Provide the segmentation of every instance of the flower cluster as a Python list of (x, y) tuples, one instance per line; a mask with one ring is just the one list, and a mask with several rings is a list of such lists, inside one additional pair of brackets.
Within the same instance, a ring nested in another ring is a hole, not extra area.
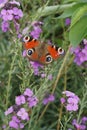
[(30, 34), (34, 39), (38, 39), (39, 37), (42, 32), (42, 30), (40, 26), (44, 24), (43, 23), (39, 21), (34, 21), (32, 24), (33, 29), (30, 33)]
[(49, 102), (53, 102), (55, 99), (54, 95), (50, 94), (52, 95), (46, 95), (46, 96), (43, 100), (43, 104), (45, 105), (49, 103)]
[(80, 45), (75, 48), (72, 47), (71, 50), (71, 52), (75, 55), (74, 62), (78, 65), (80, 66), (81, 65), (87, 61), (87, 40), (85, 38), (81, 43)]
[(19, 9), (20, 5), (20, 3), (15, 1), (16, 0), (12, 1), (11, 1), (4, 4), (4, 7), (3, 5), (0, 13), (0, 17), (2, 20), (1, 27), (3, 32), (7, 32), (9, 30), (11, 21), (14, 23), (15, 28), (17, 32), (17, 34), (18, 34), (20, 26), (19, 22), (18, 21), (19, 19), (23, 17), (23, 13), (21, 9)]
[[(23, 94), (24, 95), (17, 96), (15, 99), (15, 105), (12, 106), (8, 108), (9, 109), (5, 111), (5, 115), (7, 116), (7, 115), (11, 114), (11, 120), (9, 122), (9, 127), (16, 129), (22, 128), (20, 129), (24, 128), (24, 122), (29, 120), (30, 119), (29, 115), (27, 111), (33, 107), (37, 105), (38, 101), (37, 97), (33, 94), (32, 90), (28, 88), (26, 88), (26, 89)], [(26, 109), (25, 107), (26, 105)]]
[[(87, 130), (87, 117), (85, 116), (81, 118), (80, 122), (79, 124), (75, 118), (72, 123), (72, 124), (76, 129), (81, 130)], [(72, 129), (71, 128), (71, 130), (72, 130)]]
[(65, 107), (67, 111), (73, 112), (71, 111), (77, 111), (78, 109), (79, 97), (73, 93), (69, 91), (65, 91), (62, 93), (66, 95), (66, 97), (65, 98), (61, 98), (61, 103), (64, 104)]

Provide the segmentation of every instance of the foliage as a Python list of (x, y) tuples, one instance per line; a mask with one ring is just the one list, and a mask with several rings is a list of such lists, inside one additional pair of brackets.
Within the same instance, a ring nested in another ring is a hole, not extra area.
[[(29, 109), (25, 103), (20, 106), (25, 108), (29, 115), (29, 120), (23, 121), (24, 125), (24, 128), (20, 128), (18, 129), (31, 130), (83, 130), (82, 128), (83, 124), (81, 124), (82, 118), (86, 117), (87, 120), (87, 100), (86, 102), (87, 96), (87, 77), (86, 79), (87, 71), (87, 58), (80, 65), (77, 65), (77, 61), (74, 61), (77, 55), (76, 50), (79, 47), (81, 54), (81, 58), (84, 58), (84, 54), (87, 57), (87, 49), (82, 56), (83, 51), (85, 47), (84, 47), (86, 43), (80, 45), (85, 38), (86, 40), (87, 34), (87, 0), (58, 0), (60, 1), (54, 0), (42, 0), (44, 1), (39, 0), (31, 1), (25, 0), (21, 0), (20, 6), (16, 5), (20, 9), (22, 10), (20, 17), (18, 19), (14, 18), (9, 21), (4, 21), (9, 23), (9, 26), (5, 27), (3, 31), (2, 25), (3, 19), (0, 15), (0, 24), (1, 28), (0, 33), (0, 88), (0, 129), (9, 130), (15, 130), (9, 126), (9, 121), (11, 120), (12, 116), (17, 114), (17, 111), (14, 110), (14, 113), (9, 114), (5, 116), (5, 112), (12, 106), (17, 105), (16, 101), (17, 96), (23, 95), (27, 87), (32, 91), (34, 96), (38, 98), (38, 103), (34, 106)], [(53, 43), (57, 46), (61, 46), (65, 51), (65, 55), (61, 57), (57, 60), (48, 65), (44, 65), (43, 67), (39, 67), (37, 76), (35, 72), (36, 64), (35, 68), (27, 58), (23, 56), (23, 50), (24, 50), (22, 42), (23, 38), (26, 34), (29, 35), (32, 31), (36, 32), (33, 37), (38, 33), (38, 39), (41, 41), (49, 42), (49, 41)], [(66, 99), (66, 95), (63, 96), (62, 92), (67, 90), (77, 94), (79, 98), (78, 111), (68, 111), (66, 108), (66, 104), (62, 103), (60, 99), (63, 97)], [(39, 29), (35, 30), (37, 26), (33, 22), (39, 22)], [(70, 18), (70, 22), (68, 25), (65, 19)], [(85, 125), (84, 123), (85, 130), (87, 129), (87, 121)], [(0, 5), (0, 12), (5, 5), (2, 8)], [(47, 102), (43, 103), (44, 98)], [(73, 123), (72, 123), (75, 118), (77, 120)], [(71, 51), (72, 47), (74, 48), (74, 51)], [(21, 15), (23, 11), (23, 16)], [(14, 8), (12, 5), (12, 9)], [(11, 0), (8, 1), (11, 2)], [(15, 18), (15, 12), (14, 15)]]

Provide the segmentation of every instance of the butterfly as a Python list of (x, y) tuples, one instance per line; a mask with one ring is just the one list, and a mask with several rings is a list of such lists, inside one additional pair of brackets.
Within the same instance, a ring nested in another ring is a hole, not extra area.
[(30, 36), (24, 36), (23, 39), (23, 44), (27, 54), (28, 59), (34, 61), (38, 62), (38, 63), (46, 65), (44, 64), (48, 64), (55, 60), (56, 60), (61, 56), (59, 55), (64, 55), (64, 51), (61, 47), (57, 47), (54, 45), (50, 45), (45, 43), (41, 43), (39, 40), (35, 39)]

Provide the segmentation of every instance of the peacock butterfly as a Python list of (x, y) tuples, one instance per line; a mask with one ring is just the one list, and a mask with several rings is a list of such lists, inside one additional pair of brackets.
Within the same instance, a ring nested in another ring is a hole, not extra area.
[(57, 60), (60, 56), (61, 55), (65, 54), (64, 53), (64, 51), (61, 47), (57, 47), (54, 45), (50, 45), (45, 43), (41, 43), (41, 42), (37, 40), (32, 38), (33, 37), (28, 36), (24, 36), (26, 37), (23, 37), (23, 42), (24, 48), (25, 48), (27, 52), (27, 56), (30, 60), (35, 61), (41, 64), (48, 64), (52, 62), (53, 60)]

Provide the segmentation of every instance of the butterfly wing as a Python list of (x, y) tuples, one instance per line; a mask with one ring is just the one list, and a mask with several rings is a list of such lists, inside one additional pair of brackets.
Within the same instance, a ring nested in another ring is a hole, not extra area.
[(52, 46), (48, 46), (48, 51), (54, 60), (58, 59), (60, 55), (58, 52), (58, 47)]
[[(25, 48), (27, 52), (27, 56), (30, 60), (37, 61), (38, 57), (38, 55), (36, 51), (35, 50), (36, 47), (39, 46), (40, 43), (38, 43), (40, 42), (35, 39), (30, 39), (32, 40), (29, 40), (25, 42), (24, 43), (24, 48)], [(26, 38), (26, 37), (25, 36), (25, 38)]]
[(29, 48), (34, 48), (39, 45), (39, 42), (37, 40), (34, 40), (30, 41), (26, 42), (28, 43), (24, 43), (24, 46), (26, 50), (31, 49)]

